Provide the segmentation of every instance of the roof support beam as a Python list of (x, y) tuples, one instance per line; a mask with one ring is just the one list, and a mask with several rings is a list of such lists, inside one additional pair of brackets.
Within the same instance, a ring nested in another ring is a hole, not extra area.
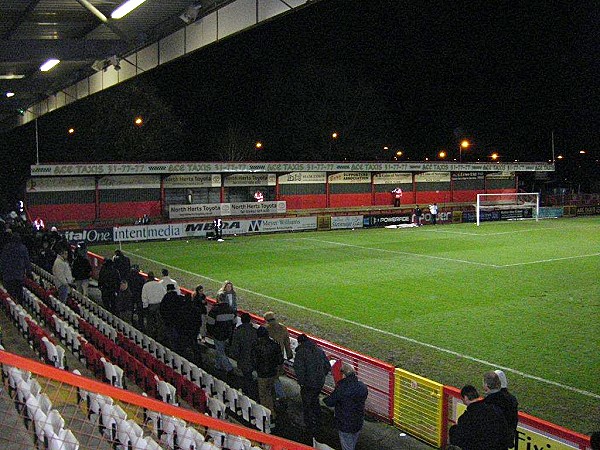
[(6, 32), (4, 34), (0, 39), (3, 41), (9, 40), (23, 22), (31, 13), (37, 5), (41, 0), (31, 0), (30, 2), (20, 15), (11, 28)]
[(131, 41), (131, 38), (124, 32), (115, 24), (110, 20), (100, 11), (93, 5), (87, 0), (76, 0), (79, 4), (85, 8), (95, 16), (106, 26), (118, 36), (123, 40), (127, 42)]
[(108, 57), (114, 55), (118, 55), (125, 51), (126, 43), (120, 40), (96, 40), (74, 39), (64, 39), (60, 40), (12, 40), (4, 42), (0, 49), (0, 62), (9, 62), (13, 63), (24, 62), (28, 62), (34, 60), (41, 60), (51, 55), (63, 61), (77, 61), (96, 60), (102, 57)]

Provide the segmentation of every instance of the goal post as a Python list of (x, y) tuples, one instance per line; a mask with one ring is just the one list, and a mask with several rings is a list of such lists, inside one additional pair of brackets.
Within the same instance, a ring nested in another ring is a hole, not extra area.
[(484, 194), (477, 194), (476, 211), (476, 223), (478, 227), (482, 221), (491, 220), (521, 220), (530, 219), (539, 220), (540, 198), (540, 194), (535, 192), (533, 193), (506, 193)]

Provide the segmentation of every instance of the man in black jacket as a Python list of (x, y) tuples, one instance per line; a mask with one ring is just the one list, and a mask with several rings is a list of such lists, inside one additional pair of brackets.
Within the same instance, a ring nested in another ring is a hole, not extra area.
[[(516, 397), (509, 393), (507, 389), (507, 381), (504, 372), (499, 371), (489, 371), (484, 374), (484, 390), (486, 394), (485, 403), (497, 407), (502, 413), (506, 421), (508, 429), (508, 448), (513, 448), (515, 445), (516, 431), (518, 423), (518, 403)], [(502, 378), (505, 383), (504, 389), (502, 385)]]
[(215, 348), (215, 369), (219, 370), (223, 370), (228, 374), (234, 369), (225, 352), (226, 343), (231, 338), (234, 327), (235, 316), (233, 311), (224, 296), (221, 302), (215, 305), (208, 314), (207, 321), (207, 332), (213, 337)]
[(173, 284), (166, 285), (167, 291), (162, 300), (159, 309), (167, 337), (167, 345), (177, 353), (181, 353), (180, 343), (181, 311), (184, 306), (184, 298), (177, 293)]
[(306, 428), (314, 437), (319, 435), (321, 424), (321, 408), (319, 402), (319, 395), (324, 385), (326, 376), (331, 369), (330, 363), (324, 352), (311, 340), (304, 333), (297, 337), (298, 345), (294, 361), (294, 371), (301, 389), (301, 398), (302, 402), (304, 423)]
[(467, 407), (466, 411), (458, 418), (457, 424), (452, 426), (449, 431), (450, 439), (450, 443), (459, 447), (463, 450), (507, 450), (507, 424), (501, 411), (479, 399), (479, 395), (475, 387), (466, 384), (461, 391), (461, 395), (463, 402)]
[(347, 363), (342, 363), (341, 370), (342, 379), (340, 380), (332, 394), (324, 399), (325, 405), (335, 408), (335, 423), (339, 433), (340, 441), (343, 450), (354, 450), (358, 441), (359, 436), (363, 426), (364, 418), (365, 402), (368, 395), (368, 390), (365, 384), (358, 380), (353, 367)]
[(283, 362), (283, 355), (280, 346), (270, 338), (267, 329), (261, 326), (257, 330), (257, 334), (258, 340), (256, 346), (256, 368), (258, 379), (258, 386), (260, 403), (271, 410), (271, 416), (272, 420), (276, 420), (275, 407), (275, 382), (278, 378), (278, 368)]

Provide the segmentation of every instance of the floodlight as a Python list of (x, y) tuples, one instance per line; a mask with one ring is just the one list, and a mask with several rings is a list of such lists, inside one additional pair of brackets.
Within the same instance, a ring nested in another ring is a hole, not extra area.
[(49, 59), (40, 66), (40, 71), (45, 72), (49, 71), (53, 68), (58, 64), (60, 63), (60, 59)]
[(6, 80), (21, 79), (25, 78), (25, 75), (23, 74), (14, 74), (10, 73), (8, 74), (4, 74), (0, 75), (0, 80)]
[(120, 19), (125, 16), (145, 2), (145, 0), (128, 0), (115, 9), (111, 14), (111, 18), (116, 19)]

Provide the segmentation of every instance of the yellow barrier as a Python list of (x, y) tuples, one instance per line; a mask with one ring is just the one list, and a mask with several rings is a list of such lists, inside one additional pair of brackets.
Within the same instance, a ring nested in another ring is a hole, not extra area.
[(396, 369), (395, 374), (394, 417), (394, 425), (406, 431), (412, 435), (439, 448), (442, 444), (442, 425), (443, 411), (442, 407), (443, 397), (443, 385), (401, 369)]

